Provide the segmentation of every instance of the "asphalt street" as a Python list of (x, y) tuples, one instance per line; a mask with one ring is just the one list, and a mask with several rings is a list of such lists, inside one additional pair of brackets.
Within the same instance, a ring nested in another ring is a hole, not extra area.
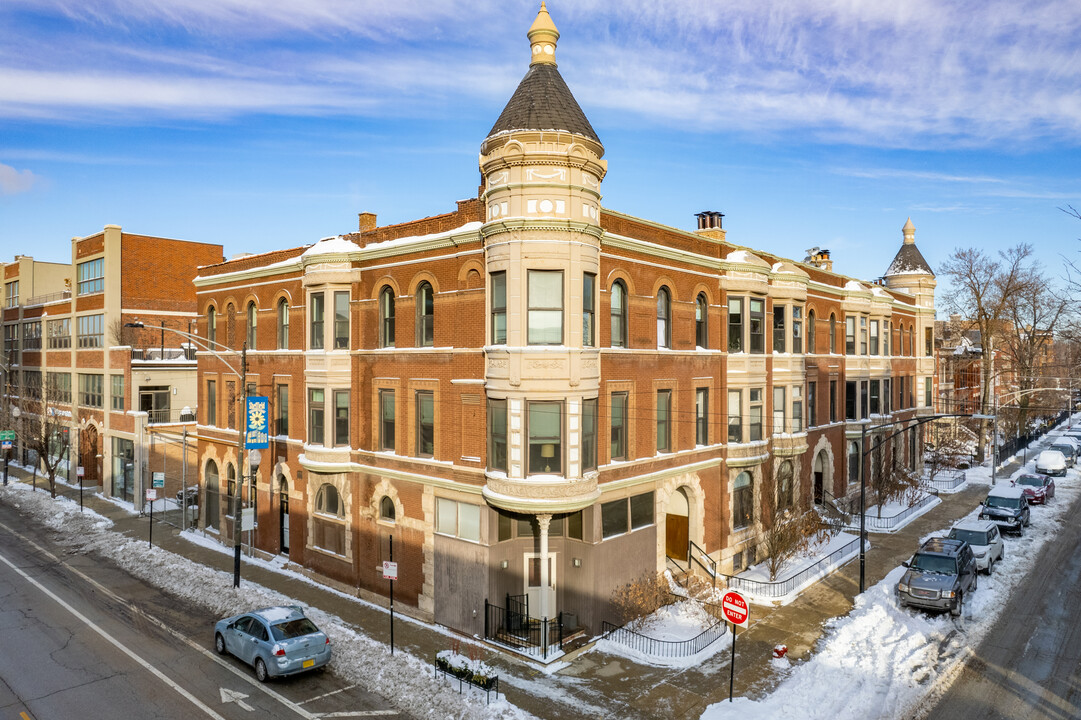
[(290, 718), (400, 716), (379, 698), (342, 683), (332, 672), (314, 672), (260, 685), (249, 668), (233, 658), (212, 653), (212, 616), (137, 580), (102, 559), (69, 553), (50, 542), (47, 532), (22, 526), (14, 509), (0, 505), (0, 717), (57, 720), (118, 717), (171, 720), (185, 718)]

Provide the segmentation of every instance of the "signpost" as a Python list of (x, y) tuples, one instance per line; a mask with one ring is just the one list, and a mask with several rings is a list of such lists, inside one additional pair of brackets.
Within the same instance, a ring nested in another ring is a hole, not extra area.
[(743, 595), (736, 590), (729, 590), (723, 596), (721, 605), (723, 614), (726, 620), (732, 624), (733, 637), (732, 646), (732, 658), (730, 666), (730, 703), (732, 701), (734, 686), (735, 650), (736, 638), (736, 627), (746, 627), (749, 619), (749, 606)]
[(76, 473), (79, 481), (80, 512), (82, 512), (84, 508), (83, 505), (83, 482), (85, 475), (85, 469), (83, 465), (78, 465)]
[[(157, 493), (156, 489), (150, 488), (145, 490), (146, 496), (146, 501), (150, 503), (149, 526), (148, 546), (152, 548), (153, 516), (154, 502), (156, 499)], [(156, 480), (155, 478), (154, 483), (156, 488)]]
[(394, 653), (394, 581), (398, 576), (398, 570), (397, 563), (393, 561), (393, 536), (389, 535), (389, 554), (390, 560), (382, 563), (383, 578), (390, 581), (390, 649), (392, 656)]
[(0, 449), (5, 450), (4, 467), (4, 475), (3, 482), (4, 486), (8, 486), (8, 473), (10, 454), (15, 439), (15, 435), (14, 431), (0, 431)]

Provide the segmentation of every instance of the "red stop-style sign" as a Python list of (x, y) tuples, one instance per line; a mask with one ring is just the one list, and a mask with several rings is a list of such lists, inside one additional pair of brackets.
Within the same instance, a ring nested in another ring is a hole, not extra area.
[(727, 621), (744, 628), (747, 625), (749, 617), (749, 607), (747, 601), (738, 591), (730, 590), (725, 593), (722, 599), (722, 612)]

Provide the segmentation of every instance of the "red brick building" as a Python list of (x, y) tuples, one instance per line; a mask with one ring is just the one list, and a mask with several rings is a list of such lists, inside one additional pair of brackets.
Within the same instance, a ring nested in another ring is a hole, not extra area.
[[(199, 459), (204, 488), (203, 524), (231, 544), (233, 509), (220, 495), (238, 482), (239, 353), (246, 344), (247, 392), (270, 398), (271, 442), (243, 498), (257, 506), (256, 549), (282, 555), (325, 582), (378, 601), (389, 589), (377, 567), (391, 556), (400, 566), (395, 598), (416, 615), (470, 633), (483, 632), (485, 601), (525, 595), (532, 617), (574, 613), (579, 624), (597, 630), (608, 615), (611, 592), (630, 580), (663, 570), (669, 556), (685, 563), (691, 543), (732, 574), (762, 559), (759, 547), (763, 472), (776, 476), (780, 503), (808, 507), (826, 492), (843, 497), (855, 479), (862, 422), (899, 420), (923, 412), (935, 358), (922, 341), (934, 320), (934, 277), (914, 244), (914, 228), (906, 222), (901, 248), (881, 282), (862, 282), (833, 272), (827, 251), (800, 263), (730, 242), (716, 212), (700, 213), (695, 230), (680, 230), (600, 207), (605, 149), (555, 67), (556, 29), (544, 8), (529, 31), (530, 69), (481, 146), (482, 188), (450, 213), (383, 228), (366, 212), (357, 231), (309, 245), (203, 267), (197, 279), (201, 336), (224, 347), (199, 356)], [(913, 445), (900, 449), (913, 465), (920, 451)]]

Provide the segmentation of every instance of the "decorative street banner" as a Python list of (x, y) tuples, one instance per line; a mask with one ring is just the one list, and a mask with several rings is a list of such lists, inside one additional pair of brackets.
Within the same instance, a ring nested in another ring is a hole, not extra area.
[(269, 408), (268, 398), (264, 396), (249, 396), (247, 399), (245, 445), (247, 449), (265, 449), (269, 447), (269, 432), (268, 428)]

